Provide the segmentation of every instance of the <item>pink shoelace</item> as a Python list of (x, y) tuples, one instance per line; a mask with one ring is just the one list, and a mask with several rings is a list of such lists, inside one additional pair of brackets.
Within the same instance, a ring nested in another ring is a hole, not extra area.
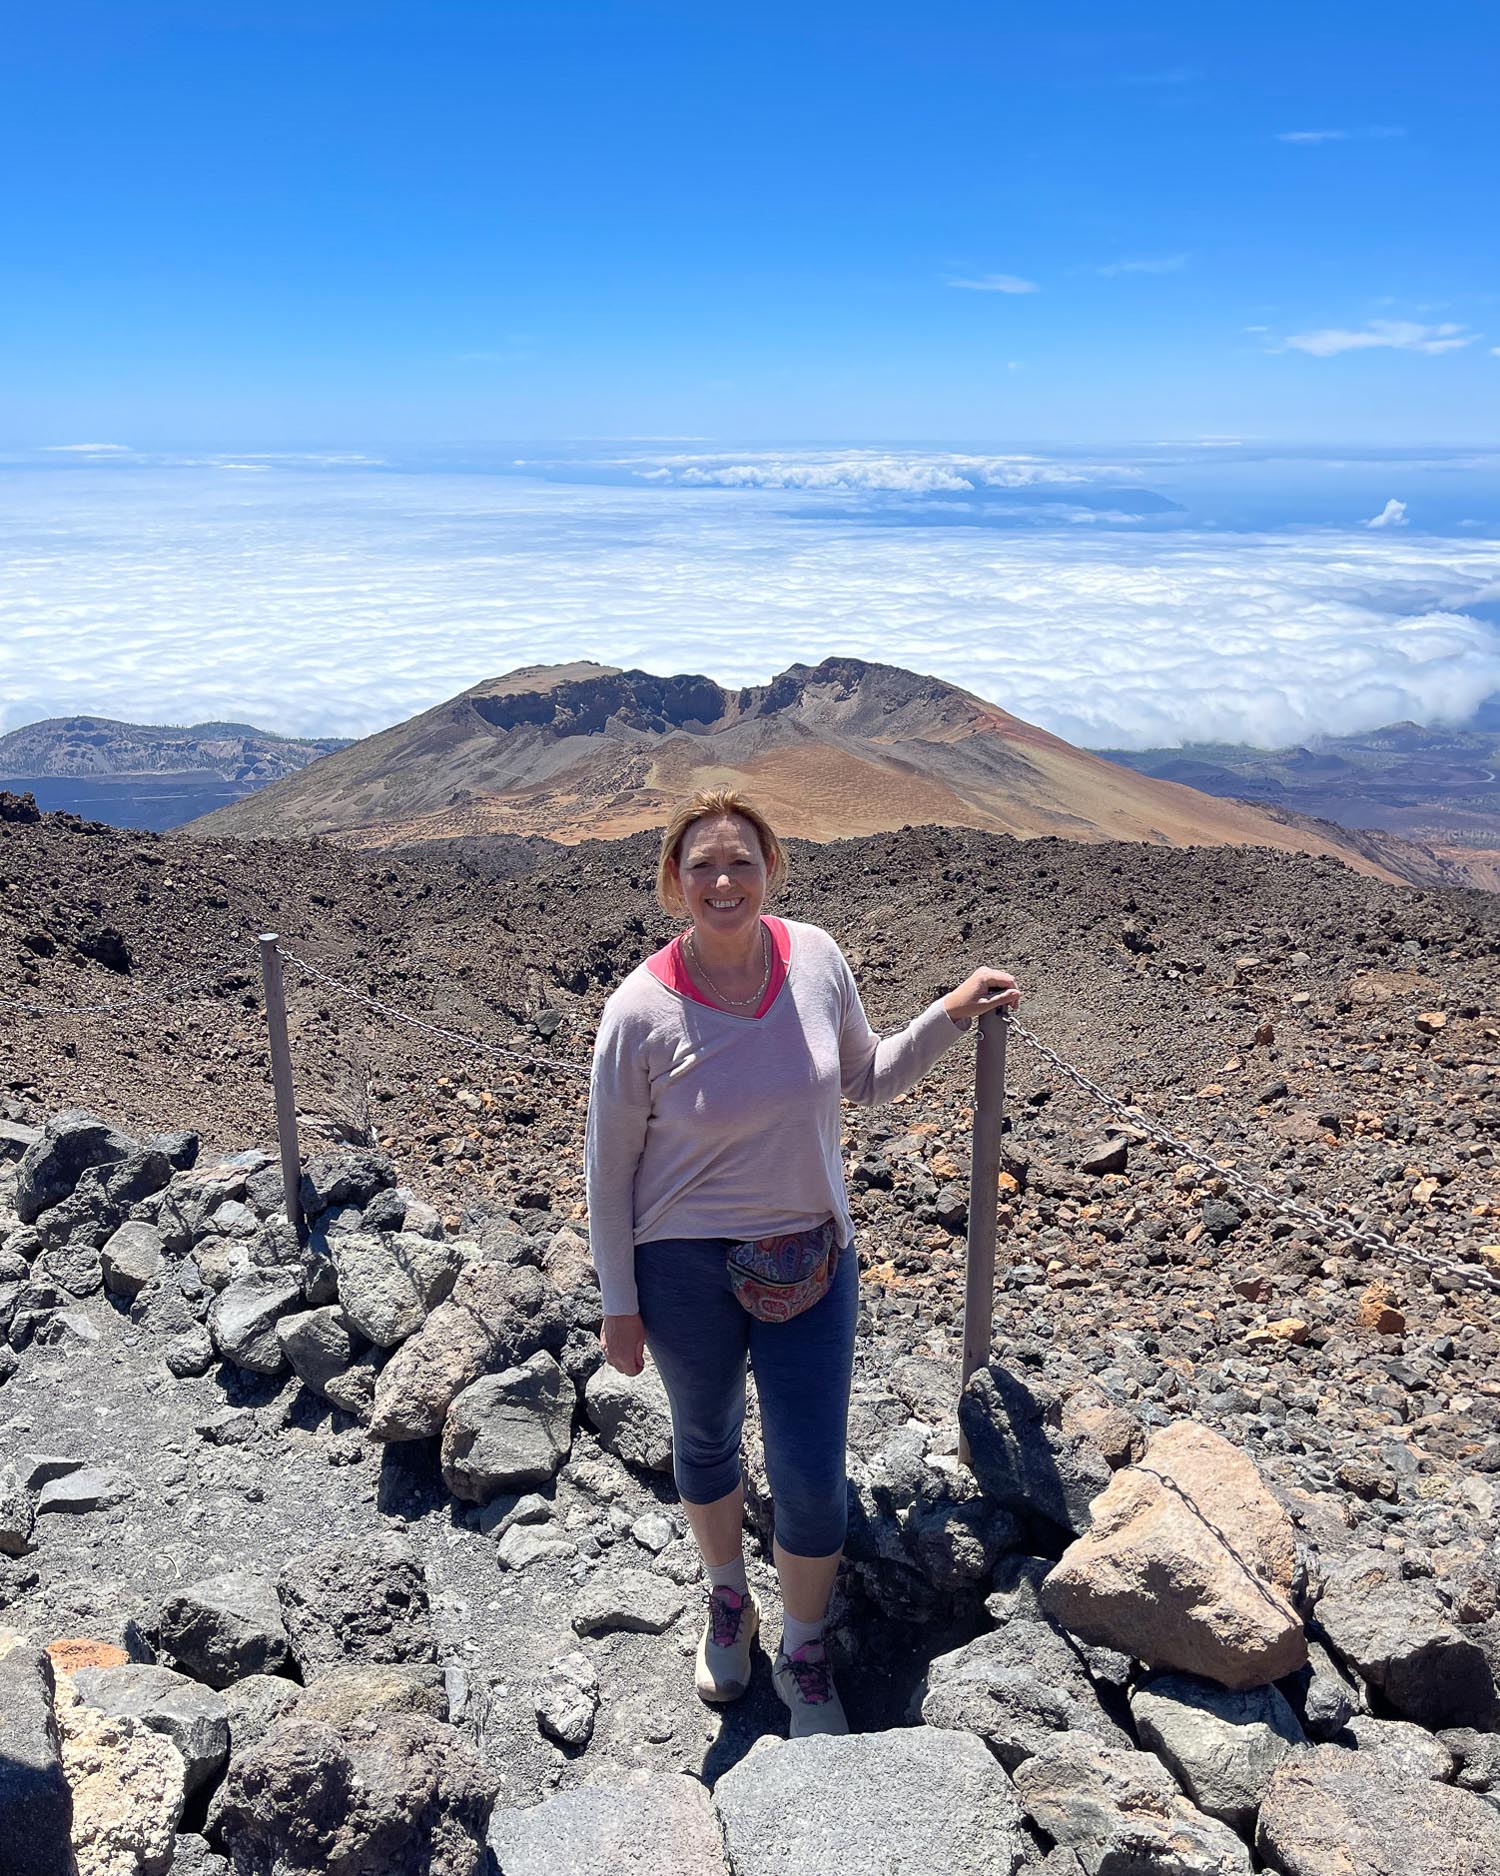
[(727, 1586), (719, 1586), (713, 1590), (710, 1600), (710, 1625), (711, 1639), (714, 1646), (728, 1648), (736, 1643), (748, 1597), (742, 1595)]
[(807, 1704), (825, 1704), (832, 1698), (832, 1676), (824, 1644), (814, 1641), (805, 1644), (787, 1658), (788, 1667), (796, 1683), (800, 1698)]

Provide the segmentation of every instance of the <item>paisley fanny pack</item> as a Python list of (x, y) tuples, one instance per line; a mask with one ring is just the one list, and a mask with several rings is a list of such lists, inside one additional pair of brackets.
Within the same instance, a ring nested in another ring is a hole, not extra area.
[(821, 1225), (805, 1231), (733, 1243), (727, 1255), (727, 1270), (736, 1299), (756, 1319), (768, 1322), (785, 1322), (814, 1305), (828, 1292), (837, 1269), (840, 1252), (837, 1222), (831, 1217)]

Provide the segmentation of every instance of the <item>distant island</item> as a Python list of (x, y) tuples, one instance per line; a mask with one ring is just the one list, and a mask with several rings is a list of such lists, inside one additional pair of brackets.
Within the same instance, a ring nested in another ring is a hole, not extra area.
[(43, 811), (68, 811), (113, 824), (162, 831), (227, 805), (347, 745), (347, 738), (287, 738), (240, 722), (208, 722), (187, 726), (134, 724), (98, 716), (78, 715), (45, 719), (0, 736), (0, 788), (32, 794)]

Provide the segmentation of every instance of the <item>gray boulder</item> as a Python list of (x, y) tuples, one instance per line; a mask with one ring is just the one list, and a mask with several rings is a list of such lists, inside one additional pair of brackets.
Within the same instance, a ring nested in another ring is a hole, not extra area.
[(1471, 1726), (1488, 1731), (1500, 1726), (1500, 1702), (1493, 1668), (1477, 1631), (1454, 1625), (1431, 1586), (1394, 1577), (1392, 1560), (1386, 1553), (1354, 1551), (1328, 1565), (1328, 1582), (1317, 1607), (1317, 1617), (1330, 1649), (1380, 1692), (1395, 1715), (1431, 1729)]
[(1402, 1776), (1378, 1757), (1325, 1744), (1285, 1762), (1273, 1778), (1260, 1811), (1255, 1846), (1269, 1867), (1287, 1876), (1492, 1876), (1500, 1869), (1500, 1811), (1475, 1794), (1421, 1777)]
[(713, 1794), (735, 1876), (828, 1876), (831, 1871), (878, 1871), (888, 1876), (1013, 1876), (1023, 1863), (1025, 1841), (1019, 1807), (1005, 1775), (979, 1738), (921, 1727), (837, 1737), (820, 1736), (759, 1746), (721, 1777)]
[(574, 1387), (552, 1356), (541, 1350), (523, 1365), (474, 1381), (451, 1403), (442, 1434), (442, 1474), (451, 1493), (471, 1503), (486, 1503), (499, 1494), (545, 1483), (553, 1479), (571, 1448)]
[(0, 1554), (15, 1557), (25, 1555), (30, 1548), (34, 1525), (34, 1509), (30, 1492), (12, 1472), (0, 1473)]
[(135, 1143), (105, 1122), (82, 1110), (69, 1110), (48, 1117), (40, 1138), (27, 1148), (20, 1162), (13, 1203), (21, 1223), (31, 1225), (47, 1210), (72, 1194), (86, 1168), (125, 1160), (136, 1148)]
[(446, 1722), (450, 1716), (443, 1671), (434, 1663), (406, 1664), (350, 1662), (326, 1669), (310, 1682), (298, 1697), (295, 1716), (299, 1721), (313, 1720), (341, 1727), (355, 1719), (383, 1713), (405, 1712), (418, 1713)]
[(652, 1775), (622, 1791), (587, 1785), (523, 1809), (496, 1808), (487, 1836), (499, 1876), (620, 1876), (627, 1871), (641, 1871), (643, 1876), (723, 1876), (725, 1868), (720, 1828), (708, 1792), (700, 1782), (683, 1774)]
[(166, 1597), (155, 1620), (158, 1647), (187, 1674), (213, 1688), (222, 1689), (246, 1676), (275, 1673), (286, 1665), (289, 1644), (274, 1585), (250, 1572), (233, 1572), (199, 1581)]
[(365, 1345), (357, 1336), (341, 1308), (335, 1305), (313, 1310), (300, 1311), (280, 1318), (275, 1327), (282, 1351), (295, 1376), (314, 1392), (327, 1398), (328, 1384), (345, 1375)]
[(115, 1667), (82, 1669), (73, 1678), (84, 1704), (111, 1716), (129, 1715), (172, 1741), (185, 1763), (185, 1795), (190, 1798), (213, 1781), (227, 1762), (230, 1743), (229, 1711), (221, 1695), (168, 1668), (131, 1663)]
[(39, 1490), (36, 1505), (36, 1515), (51, 1514), (78, 1515), (109, 1508), (122, 1503), (135, 1495), (136, 1483), (130, 1476), (113, 1467), (84, 1467), (45, 1481)]
[(1456, 1781), (1461, 1787), (1478, 1792), (1500, 1794), (1500, 1735), (1480, 1733), (1473, 1729), (1448, 1729), (1438, 1736), (1442, 1744), (1452, 1754), (1456, 1767)]
[(392, 1531), (380, 1531), (364, 1538), (331, 1540), (285, 1565), (278, 1583), (281, 1607), (294, 1658), (306, 1681), (326, 1669), (352, 1660), (364, 1663), (430, 1662), (437, 1658), (425, 1576), (410, 1540)]
[(1359, 1706), (1359, 1693), (1319, 1641), (1309, 1638), (1307, 1666), (1283, 1684), (1290, 1702), (1299, 1714), (1307, 1736), (1317, 1742), (1329, 1741), (1342, 1731)]
[(412, 1233), (378, 1234), (338, 1233), (328, 1243), (337, 1274), (339, 1299), (350, 1321), (371, 1342), (386, 1349), (395, 1346), (419, 1330), (429, 1313), (448, 1296), (463, 1264), (457, 1245)]
[(246, 1752), (270, 1731), (278, 1720), (288, 1715), (301, 1695), (302, 1689), (296, 1682), (278, 1675), (251, 1674), (231, 1683), (221, 1691), (229, 1719), (232, 1754)]
[(307, 1217), (312, 1218), (324, 1211), (349, 1206), (363, 1208), (380, 1192), (396, 1183), (395, 1167), (385, 1155), (370, 1149), (333, 1150), (310, 1156), (304, 1164), (301, 1193), (302, 1208)]
[(968, 1591), (988, 1578), (1002, 1555), (1018, 1543), (1019, 1531), (1014, 1515), (989, 1499), (978, 1497), (960, 1502), (919, 1499), (911, 1508), (903, 1526), (906, 1544), (919, 1571), (935, 1589), (952, 1595)]
[(280, 1270), (262, 1270), (234, 1279), (217, 1295), (210, 1310), (208, 1324), (213, 1343), (223, 1358), (254, 1372), (273, 1375), (285, 1372), (286, 1362), (277, 1328), (278, 1320), (298, 1308), (303, 1298), (296, 1274)]
[(1409, 1722), (1380, 1719), (1369, 1715), (1356, 1715), (1351, 1717), (1344, 1734), (1331, 1743), (1354, 1748), (1371, 1760), (1378, 1758), (1397, 1776), (1404, 1779), (1424, 1778), (1443, 1783), (1453, 1782), (1456, 1767), (1455, 1756), (1446, 1744), (1423, 1728)]
[(554, 1660), (534, 1694), (534, 1705), (539, 1727), (544, 1734), (568, 1748), (580, 1748), (589, 1743), (599, 1702), (599, 1686), (597, 1674), (589, 1657), (575, 1650)]
[(1060, 1734), (1087, 1736), (1101, 1744), (1128, 1748), (1132, 1742), (1103, 1708), (1081, 1658), (1060, 1628), (1045, 1619), (1011, 1621), (930, 1662), (920, 1713), (926, 1725), (974, 1733), (988, 1742), (1002, 1765), (1012, 1772), (1024, 1759), (1056, 1742)]
[(660, 1575), (628, 1568), (620, 1570), (604, 1569), (595, 1573), (576, 1598), (571, 1617), (573, 1628), (580, 1634), (598, 1634), (623, 1630), (653, 1634), (662, 1633), (680, 1617), (688, 1602), (684, 1590)]
[(1013, 1777), (1026, 1814), (1061, 1848), (1073, 1851), (1086, 1876), (1250, 1876), (1252, 1867), (1246, 1846), (1223, 1824), (1202, 1814), (1183, 1796), (1167, 1770), (1150, 1753), (1098, 1747), (1090, 1741), (1065, 1739), (1021, 1763)]
[(959, 1421), (970, 1448), (974, 1474), (987, 1496), (1021, 1516), (1039, 1513), (1077, 1536), (1090, 1526), (1089, 1504), (1110, 1483), (1111, 1467), (1085, 1431), (1064, 1426), (1063, 1396), (1042, 1381), (1026, 1382), (997, 1364), (976, 1371), (959, 1400)]
[(7, 1649), (0, 1643), (0, 1872), (5, 1876), (71, 1876), (74, 1869), (71, 1846), (72, 1798), (62, 1765), (58, 1726), (54, 1711), (54, 1672), (47, 1653), (18, 1641)]
[(227, 1859), (215, 1852), (204, 1837), (196, 1833), (179, 1832), (175, 1838), (170, 1866), (171, 1876), (232, 1876), (231, 1867)]
[(628, 1377), (607, 1366), (599, 1368), (588, 1381), (585, 1393), (585, 1411), (603, 1446), (627, 1464), (641, 1470), (670, 1473), (672, 1469), (672, 1429), (670, 1408), (665, 1388), (649, 1355), (642, 1374)]
[(541, 1349), (557, 1355), (564, 1347), (568, 1331), (559, 1294), (537, 1269), (485, 1260), (468, 1263), (460, 1272), (447, 1299), (439, 1304), (416, 1334), (395, 1352), (378, 1378), (370, 1429), (377, 1438), (394, 1441), (431, 1437), (441, 1429), (449, 1405), (463, 1389), (486, 1373), (519, 1365)]
[(1199, 1810), (1241, 1832), (1250, 1827), (1273, 1774), (1290, 1754), (1306, 1748), (1305, 1736), (1290, 1706), (1275, 1687), (1233, 1692), (1199, 1677), (1165, 1674), (1148, 1677), (1131, 1692), (1129, 1704), (1140, 1742), (1164, 1762)]
[(472, 1748), (449, 1727), (423, 1714), (389, 1713), (336, 1726), (293, 1718), (279, 1724), (246, 1754), (234, 1756), (216, 1811), (215, 1828), (231, 1854), (235, 1876), (289, 1876), (293, 1872), (338, 1872), (352, 1876), (479, 1876), (485, 1861), (485, 1832), (497, 1785)]
[(104, 1286), (113, 1295), (132, 1299), (161, 1271), (166, 1247), (161, 1233), (154, 1225), (137, 1221), (126, 1221), (109, 1237), (100, 1253)]

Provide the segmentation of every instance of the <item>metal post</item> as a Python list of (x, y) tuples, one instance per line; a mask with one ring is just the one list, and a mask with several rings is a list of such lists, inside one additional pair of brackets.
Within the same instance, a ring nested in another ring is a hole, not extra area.
[(301, 1169), (290, 1052), (287, 1034), (282, 965), (278, 947), (278, 933), (262, 933), (258, 939), (261, 960), (279, 1145), (287, 1216), (300, 1243), (306, 1235), (300, 1197)]
[[(960, 1393), (976, 1369), (988, 1362), (991, 1347), (996, 1249), (999, 1177), (1004, 1113), (1007, 1035), (1005, 1015), (997, 1009), (978, 1018), (975, 1103), (972, 1138), (962, 1362)], [(960, 1464), (970, 1465), (968, 1444), (960, 1430), (958, 1455)]]

